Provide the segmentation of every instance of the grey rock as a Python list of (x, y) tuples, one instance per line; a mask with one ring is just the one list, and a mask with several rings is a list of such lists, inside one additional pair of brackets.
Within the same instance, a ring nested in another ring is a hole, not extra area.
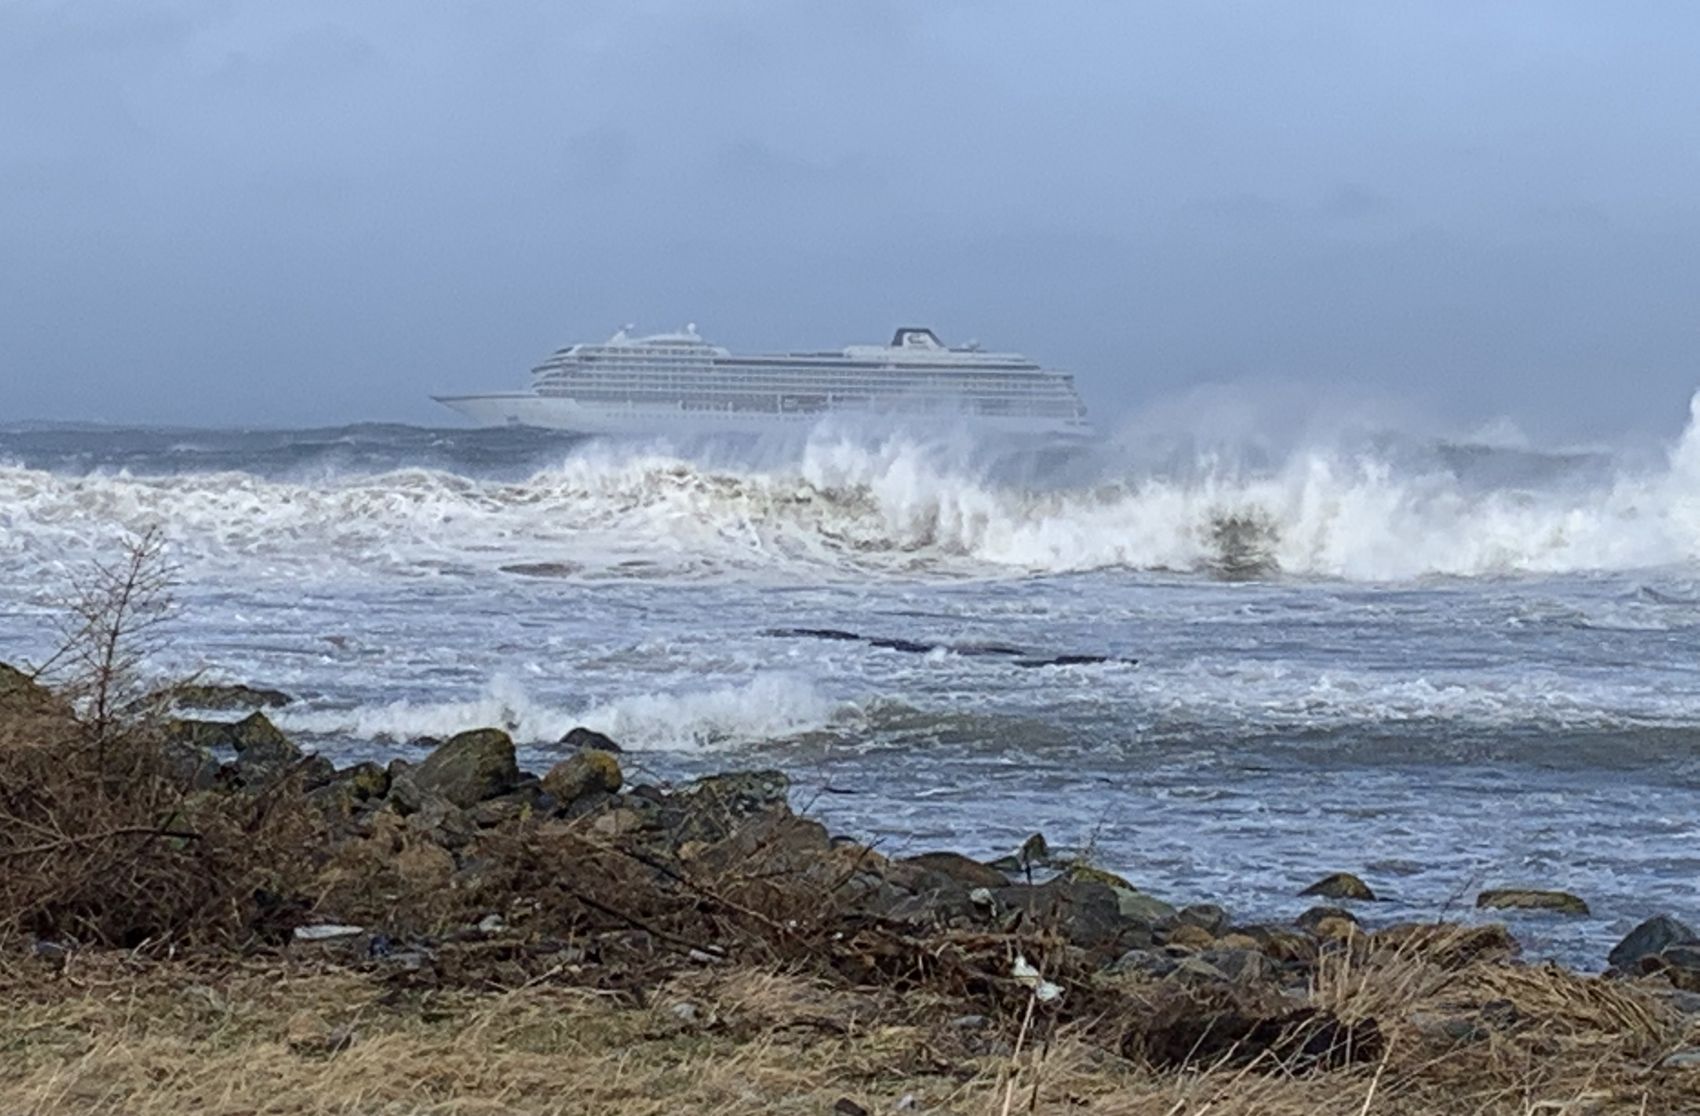
[(1199, 927), (1214, 936), (1219, 936), (1229, 925), (1229, 914), (1220, 906), (1213, 904), (1194, 904), (1180, 909), (1176, 914), (1176, 918), (1179, 923)]
[(1125, 952), (1107, 967), (1111, 974), (1125, 974), (1134, 973), (1158, 977), (1165, 977), (1175, 972), (1180, 964), (1175, 959), (1149, 949), (1135, 948)]
[(559, 742), (563, 746), (575, 749), (589, 749), (618, 754), (623, 751), (620, 745), (604, 734), (581, 726), (573, 729), (563, 736)]
[(1632, 930), (1613, 948), (1608, 956), (1609, 965), (1619, 970), (1629, 971), (1644, 957), (1661, 953), (1673, 945), (1692, 943), (1698, 940), (1693, 930), (1677, 919), (1664, 915), (1657, 915), (1642, 922)]
[(1665, 1069), (1680, 1069), (1685, 1070), (1700, 1069), (1700, 1048), (1683, 1048), (1667, 1054), (1658, 1064), (1658, 1068)]
[(481, 729), (457, 734), (431, 753), (409, 773), (414, 784), (424, 793), (440, 795), (455, 805), (464, 808), (513, 790), (521, 781), (511, 737), (501, 729)]
[(570, 805), (584, 796), (595, 793), (612, 794), (619, 791), (623, 783), (623, 774), (618, 760), (611, 750), (583, 748), (575, 754), (556, 764), (542, 779), (542, 789), (563, 805)]
[(924, 869), (942, 876), (965, 887), (991, 889), (1007, 887), (1010, 883), (1008, 877), (1002, 872), (965, 856), (952, 852), (932, 852), (904, 858), (899, 863)]

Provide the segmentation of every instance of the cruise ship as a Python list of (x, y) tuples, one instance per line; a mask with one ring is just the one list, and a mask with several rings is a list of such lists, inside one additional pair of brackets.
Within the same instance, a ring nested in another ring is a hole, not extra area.
[(788, 424), (807, 424), (838, 416), (879, 423), (951, 423), (1021, 433), (1075, 435), (1088, 433), (1084, 409), (1068, 373), (1048, 370), (1017, 353), (983, 351), (977, 344), (947, 348), (930, 328), (897, 328), (889, 344), (852, 345), (836, 350), (739, 355), (702, 339), (693, 324), (678, 332), (633, 336), (627, 326), (602, 343), (581, 343), (562, 348), (534, 368), (529, 392), (432, 397), (482, 425), (523, 425), (598, 434), (757, 432)]

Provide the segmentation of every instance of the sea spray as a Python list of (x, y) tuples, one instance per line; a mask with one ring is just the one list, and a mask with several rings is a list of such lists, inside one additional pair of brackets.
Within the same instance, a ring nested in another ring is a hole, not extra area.
[(946, 439), (862, 438), (836, 433), (689, 458), (659, 447), (587, 442), (522, 481), (490, 479), (425, 468), (288, 480), (242, 472), (66, 475), (17, 466), (0, 468), (0, 556), (48, 564), (98, 552), (121, 532), (157, 523), (167, 529), (176, 559), (194, 576), (244, 576), (244, 570), (322, 577), (502, 576), (505, 568), (554, 570), (580, 577), (690, 578), (728, 576), (810, 580), (891, 576), (990, 577), (1118, 569), (1400, 582), (1423, 577), (1585, 572), (1670, 566), (1700, 556), (1700, 436), (1693, 421), (1661, 465), (1586, 469), (1569, 456), (1480, 448), (1470, 454), (1418, 447), (1311, 446), (1258, 466), (1210, 451), (1172, 468), (1131, 468), (1112, 445), (1041, 455)]

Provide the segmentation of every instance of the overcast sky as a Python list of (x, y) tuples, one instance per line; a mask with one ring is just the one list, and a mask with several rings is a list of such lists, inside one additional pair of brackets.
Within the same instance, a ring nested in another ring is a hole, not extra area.
[(381, 0), (0, 2), (0, 417), (207, 423), (455, 422), (426, 393), (522, 387), (530, 364), (561, 343), (689, 322), (733, 348), (819, 347), (886, 338), (896, 324), (931, 324), (947, 339), (1016, 349), (1073, 371), (1097, 414), (1132, 413), (1200, 385), (1392, 396), (1465, 425), (1507, 416), (1527, 430), (1567, 436), (1679, 427), (1700, 363), (1700, 4), (1672, 3), (1104, 3), (631, 0), (481, 4)]

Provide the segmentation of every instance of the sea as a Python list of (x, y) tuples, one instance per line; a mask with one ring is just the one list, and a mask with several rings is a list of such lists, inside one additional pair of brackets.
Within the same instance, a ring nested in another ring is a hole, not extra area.
[[(617, 739), (631, 780), (676, 783), (707, 771), (778, 767), (792, 778), (795, 805), (894, 856), (944, 849), (1003, 855), (1035, 831), (1173, 903), (1219, 902), (1241, 921), (1290, 919), (1312, 904), (1297, 892), (1336, 869), (1360, 874), (1383, 900), (1357, 908), (1364, 920), (1505, 918), (1533, 955), (1597, 970), (1618, 936), (1656, 912), (1700, 921), (1700, 426), (1666, 445), (1578, 450), (1360, 429), (1320, 438), (1139, 434), (1061, 445), (821, 427), (741, 442), (589, 439), (528, 429), (439, 429), (373, 424), (309, 430), (193, 430), (25, 425), (0, 430), (0, 660), (37, 661), (51, 650), (68, 587), (130, 535), (159, 527), (175, 570), (177, 610), (150, 668), (281, 688), (298, 698), (274, 717), (289, 734), (340, 762), (423, 754), (419, 739), (492, 724), (508, 728), (533, 771), (555, 762), (563, 733), (582, 724)], [(1477, 913), (1475, 893), (1496, 886), (1558, 887), (1586, 898), (1591, 915)]]

